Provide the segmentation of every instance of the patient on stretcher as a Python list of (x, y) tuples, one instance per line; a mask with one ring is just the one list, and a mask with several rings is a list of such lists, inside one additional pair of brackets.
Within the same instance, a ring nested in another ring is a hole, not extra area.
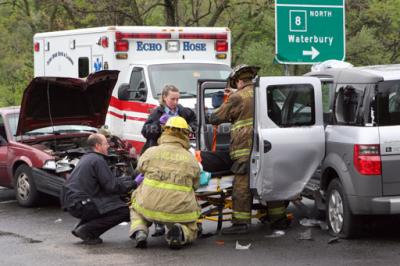
[[(229, 152), (221, 151), (213, 151), (215, 152), (207, 151), (196, 151), (195, 154), (198, 161), (201, 166), (202, 170), (202, 174), (200, 178), (201, 187), (195, 192), (215, 191), (219, 188), (220, 189), (224, 189), (232, 187), (233, 175), (231, 171), (232, 163), (233, 163), (229, 155)], [(208, 175), (212, 178), (208, 181), (203, 181), (208, 178)], [(214, 178), (214, 177), (218, 177), (218, 180)]]

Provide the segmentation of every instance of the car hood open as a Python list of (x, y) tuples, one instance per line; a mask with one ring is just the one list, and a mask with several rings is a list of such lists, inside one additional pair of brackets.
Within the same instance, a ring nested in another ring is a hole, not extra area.
[(53, 77), (38, 77), (34, 78), (25, 90), (22, 99), (19, 120), (16, 134), (20, 135), (32, 130), (49, 126), (64, 125), (85, 125), (95, 127), (99, 127), (104, 124), (111, 95), (118, 78), (119, 71), (101, 71), (90, 75), (84, 80), (75, 78)]

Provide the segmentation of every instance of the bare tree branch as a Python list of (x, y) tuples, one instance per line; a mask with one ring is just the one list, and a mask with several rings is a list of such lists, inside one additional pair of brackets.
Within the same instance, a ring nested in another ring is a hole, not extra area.
[(207, 26), (211, 27), (215, 25), (221, 15), (224, 11), (226, 9), (229, 7), (229, 0), (223, 0), (221, 4), (216, 6), (216, 10), (215, 10), (213, 15), (209, 22), (208, 22)]

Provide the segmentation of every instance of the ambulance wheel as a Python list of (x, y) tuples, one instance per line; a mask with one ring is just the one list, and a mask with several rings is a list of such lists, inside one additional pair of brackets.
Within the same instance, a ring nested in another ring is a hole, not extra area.
[(17, 200), (20, 205), (24, 207), (30, 207), (35, 206), (38, 202), (40, 197), (40, 193), (38, 192), (34, 183), (31, 168), (25, 164), (21, 164), (16, 170), (14, 176), (14, 188)]
[(358, 223), (359, 217), (353, 215), (350, 209), (349, 204), (342, 185), (338, 178), (332, 180), (328, 187), (327, 194), (327, 200), (326, 217), (329, 228), (330, 235), (337, 236), (343, 238), (350, 238), (358, 236)]

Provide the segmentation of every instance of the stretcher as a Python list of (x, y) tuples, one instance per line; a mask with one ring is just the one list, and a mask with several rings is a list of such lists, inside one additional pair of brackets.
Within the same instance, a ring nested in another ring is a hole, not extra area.
[[(232, 211), (232, 199), (231, 199), (233, 188), (233, 183), (234, 175), (222, 175), (214, 174), (207, 186), (201, 187), (196, 190), (196, 196), (201, 208), (201, 214), (199, 220), (200, 225), (205, 220), (217, 222), (217, 228), (216, 233), (220, 234), (222, 227), (222, 223), (226, 221), (231, 221)], [(266, 219), (267, 214), (266, 207), (258, 203), (253, 203), (252, 209), (257, 211), (252, 213), (252, 218), (257, 218), (261, 220)]]
[(230, 176), (216, 177), (212, 178), (207, 186), (201, 187), (196, 190), (196, 196), (201, 208), (201, 214), (199, 220), (200, 225), (204, 220), (207, 220), (217, 222), (217, 234), (221, 230), (223, 221), (227, 221), (232, 219), (227, 217), (228, 215), (231, 216), (232, 212), (228, 210), (232, 210), (232, 202), (231, 198), (232, 194), (233, 175), (228, 175)]

